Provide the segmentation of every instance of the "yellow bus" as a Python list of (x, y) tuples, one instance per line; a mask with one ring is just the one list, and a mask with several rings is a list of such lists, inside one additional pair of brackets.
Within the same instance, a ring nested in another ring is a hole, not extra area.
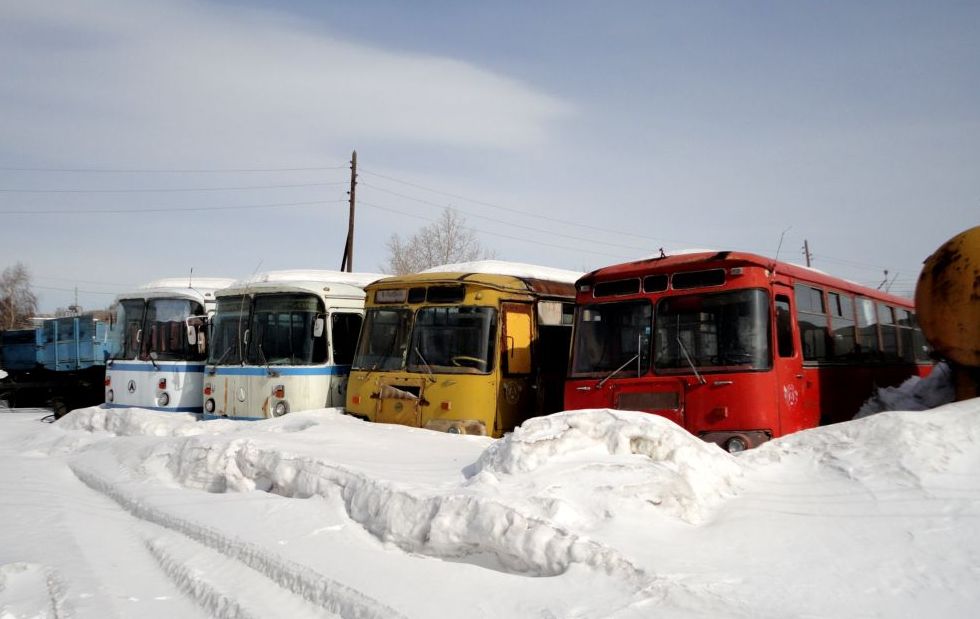
[(366, 287), (366, 314), (348, 383), (346, 410), (350, 414), (375, 422), (399, 424), (461, 434), (501, 436), (529, 417), (560, 411), (569, 349), (577, 273), (497, 261), (481, 261), (437, 268), (423, 273), (381, 279)]

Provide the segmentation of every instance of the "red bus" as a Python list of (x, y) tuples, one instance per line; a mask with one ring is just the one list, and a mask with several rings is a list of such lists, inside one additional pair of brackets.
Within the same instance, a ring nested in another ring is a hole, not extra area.
[(932, 367), (927, 344), (916, 324), (913, 302), (810, 269), (747, 253), (723, 251), (673, 255), (606, 267), (585, 275), (578, 281), (572, 351), (564, 400), (566, 409), (611, 408), (649, 412), (667, 417), (692, 433), (733, 452), (754, 447), (767, 440), (806, 428), (850, 419), (877, 387), (897, 385), (912, 375), (925, 376)]

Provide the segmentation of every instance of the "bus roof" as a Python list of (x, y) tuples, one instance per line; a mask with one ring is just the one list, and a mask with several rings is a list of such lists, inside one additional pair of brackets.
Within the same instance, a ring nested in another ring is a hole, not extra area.
[(368, 284), (385, 276), (381, 274), (367, 273), (353, 273), (325, 270), (284, 270), (263, 273), (235, 282), (230, 286), (220, 291), (219, 296), (239, 295), (249, 291), (276, 292), (306, 292), (333, 297), (364, 298), (363, 288)]
[(175, 298), (187, 299), (202, 302), (214, 299), (216, 291), (228, 286), (235, 281), (229, 278), (178, 277), (176, 278), (164, 278), (152, 281), (135, 290), (117, 295), (116, 301), (128, 299)]
[(567, 298), (572, 299), (575, 293), (574, 284), (569, 282), (518, 276), (506, 274), (482, 273), (469, 271), (427, 272), (389, 277), (376, 282), (368, 288), (421, 285), (426, 284), (451, 284), (470, 283), (508, 292)]
[(421, 271), (422, 274), (437, 273), (460, 273), (498, 275), (507, 275), (524, 280), (539, 280), (574, 284), (583, 274), (582, 272), (572, 271), (523, 263), (494, 260), (483, 260), (442, 265)]
[(780, 261), (752, 253), (732, 251), (704, 251), (654, 257), (600, 268), (583, 276), (577, 283), (614, 280), (621, 278), (638, 277), (651, 274), (714, 268), (728, 268), (740, 266), (755, 266), (773, 270), (779, 275), (825, 287), (883, 300), (897, 305), (912, 306), (913, 300), (869, 288), (848, 280), (835, 277), (817, 269)]

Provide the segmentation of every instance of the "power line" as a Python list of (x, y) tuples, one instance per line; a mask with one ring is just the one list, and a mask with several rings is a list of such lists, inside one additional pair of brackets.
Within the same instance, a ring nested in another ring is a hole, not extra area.
[[(574, 222), (563, 219), (525, 212), (521, 210), (467, 197), (459, 194), (444, 191), (410, 181), (368, 170), (362, 168), (360, 172), (418, 189), (480, 205), (539, 219), (583, 228), (613, 234), (631, 237), (654, 242), (658, 244), (668, 243), (678, 245), (699, 245), (696, 243), (667, 239), (660, 239), (634, 233), (581, 223)], [(861, 262), (835, 258), (824, 255), (816, 255), (810, 254), (811, 259), (819, 258), (823, 260), (870, 269), (881, 271), (884, 267)], [(447, 206), (397, 192), (362, 181), (362, 185), (368, 186), (380, 191), (393, 195), (418, 202), (443, 207)], [(557, 235), (552, 231), (548, 230), (548, 235)], [(744, 250), (755, 254), (754, 250)], [(736, 246), (730, 249), (739, 250)]]
[[(488, 202), (465, 197), (458, 194), (442, 191), (392, 177), (373, 172), (361, 170), (364, 173), (441, 195), (476, 204), (546, 221), (564, 224), (596, 231), (632, 237), (644, 240), (653, 241), (658, 244), (668, 243), (682, 245), (692, 243), (668, 239), (659, 239), (624, 231), (586, 224), (529, 212)], [(361, 184), (392, 195), (424, 203), (445, 207), (429, 201), (397, 192), (362, 181)]]
[(124, 284), (112, 282), (85, 280), (75, 278), (52, 276), (48, 276), (32, 274), (32, 278), (36, 279), (62, 281), (109, 286), (124, 288), (130, 288), (135, 287), (131, 284)]
[[(648, 252), (653, 250), (649, 247), (640, 247), (624, 245), (620, 243), (607, 242), (589, 238), (565, 234), (549, 230), (518, 224), (511, 222), (507, 222), (508, 226), (522, 229), (530, 231), (543, 233), (553, 237), (559, 237), (571, 240), (594, 243), (627, 249), (632, 249), (643, 252)], [(361, 182), (362, 185), (390, 193), (394, 195), (413, 200), (426, 204), (446, 209), (447, 205), (441, 205), (437, 203), (385, 190), (370, 184)], [(495, 222), (499, 222), (499, 219), (461, 210), (461, 212), (471, 217)]]
[(138, 168), (57, 168), (27, 167), (0, 167), (0, 171), (8, 172), (69, 173), (114, 173), (177, 174), (212, 173), (266, 173), (289, 172), (324, 171), (346, 169), (346, 164), (336, 166), (302, 167), (270, 168), (242, 168), (188, 169)]
[(98, 294), (102, 295), (115, 296), (119, 294), (118, 292), (99, 291), (56, 287), (37, 285), (33, 285), (30, 287), (44, 290), (48, 290), (68, 292), (72, 292), (76, 291), (91, 294)]
[(324, 200), (288, 203), (278, 203), (228, 206), (200, 207), (177, 207), (134, 209), (61, 209), (0, 211), (0, 216), (7, 215), (39, 215), (62, 214), (136, 214), (168, 212), (220, 211), (271, 208), (283, 208), (302, 207), (346, 202), (346, 199), (338, 199), (334, 200)]
[(301, 188), (345, 185), (346, 181), (338, 182), (314, 183), (243, 186), (209, 187), (181, 188), (138, 188), (116, 189), (22, 189), (0, 188), (0, 193), (65, 194), (112, 193), (158, 193), (191, 192), (223, 191), (292, 188)]
[[(530, 243), (535, 245), (592, 254), (608, 256), (616, 258), (629, 259), (632, 257), (617, 254), (612, 254), (605, 252), (601, 252), (584, 249), (580, 247), (574, 247), (548, 243), (530, 239), (484, 230), (478, 228), (472, 227), (474, 231), (493, 236)], [(429, 221), (437, 221), (437, 219), (403, 211), (389, 207), (372, 203), (359, 199), (358, 204), (382, 210)]]

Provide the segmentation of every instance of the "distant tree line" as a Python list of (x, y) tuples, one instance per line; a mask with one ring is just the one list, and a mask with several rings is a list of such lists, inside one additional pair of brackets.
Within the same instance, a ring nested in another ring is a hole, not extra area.
[(30, 319), (36, 315), (38, 310), (38, 300), (31, 287), (31, 276), (27, 267), (22, 262), (18, 262), (12, 266), (5, 268), (0, 276), (0, 330), (16, 329), (31, 326)]
[(414, 273), (439, 265), (493, 258), (495, 253), (483, 247), (474, 232), (465, 225), (465, 218), (456, 211), (446, 208), (438, 220), (424, 227), (406, 240), (395, 234), (387, 241), (388, 255), (387, 264), (381, 267), (385, 272), (396, 275)]

